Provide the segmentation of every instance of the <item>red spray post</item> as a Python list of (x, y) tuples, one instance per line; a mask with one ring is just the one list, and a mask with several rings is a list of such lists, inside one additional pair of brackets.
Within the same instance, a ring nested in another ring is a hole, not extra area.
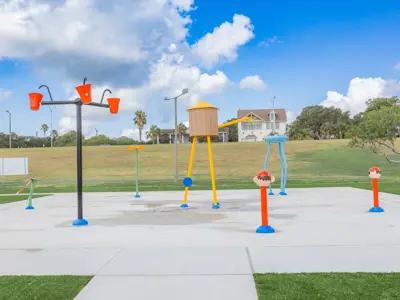
[(376, 167), (371, 167), (373, 168), (370, 168), (368, 173), (370, 178), (372, 179), (373, 191), (373, 207), (368, 211), (374, 213), (379, 213), (384, 212), (383, 207), (382, 209), (379, 205), (379, 195), (378, 184), (378, 180), (381, 176), (382, 173), (380, 169)]
[(256, 233), (262, 233), (264, 234), (269, 233), (273, 233), (275, 232), (274, 228), (271, 227), (268, 222), (268, 210), (267, 187), (276, 180), (275, 179), (275, 178), (265, 171), (261, 171), (253, 178), (253, 182), (259, 186), (260, 187), (261, 197), (261, 220), (262, 220), (261, 224), (262, 225), (257, 228)]

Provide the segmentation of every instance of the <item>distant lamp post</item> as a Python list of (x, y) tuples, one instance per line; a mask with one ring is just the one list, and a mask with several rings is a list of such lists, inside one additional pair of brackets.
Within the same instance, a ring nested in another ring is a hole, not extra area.
[(92, 102), (91, 89), (91, 84), (86, 84), (87, 77), (84, 77), (83, 85), (75, 87), (80, 97), (74, 100), (69, 100), (53, 101), (49, 88), (45, 85), (43, 85), (38, 88), (45, 87), (47, 90), (51, 101), (42, 101), (43, 95), (39, 93), (29, 93), (30, 108), (34, 111), (38, 111), (41, 105), (76, 105), (76, 122), (77, 156), (77, 190), (78, 212), (78, 219), (72, 222), (74, 226), (79, 226), (88, 225), (88, 221), (83, 218), (83, 187), (82, 164), (82, 105), (97, 106), (95, 107), (109, 108), (111, 114), (115, 114), (118, 113), (120, 101), (120, 98), (108, 98), (107, 100), (108, 104), (103, 104), (104, 96), (106, 92), (111, 93), (108, 89), (104, 90), (100, 103)]
[(51, 118), (50, 127), (50, 135), (51, 143), (51, 147), (53, 147), (53, 137), (54, 139), (53, 132), (53, 119), (52, 112), (53, 112), (50, 106), (48, 106), (50, 111)]
[[(275, 121), (276, 117), (275, 108), (275, 100), (276, 96), (274, 96), (272, 102), (272, 112), (270, 114), (270, 118), (272, 122), (271, 121), (272, 127), (272, 133), (275, 134)], [(271, 117), (272, 115), (272, 119)]]
[(177, 145), (178, 140), (177, 135), (178, 137), (178, 130), (177, 111), (177, 99), (183, 95), (187, 94), (188, 93), (188, 89), (186, 88), (184, 89), (183, 89), (181, 94), (175, 97), (168, 98), (166, 97), (163, 99), (167, 101), (170, 100), (174, 100), (174, 108), (175, 128), (174, 140), (175, 148), (175, 180), (177, 183), (178, 179), (178, 143)]
[(96, 133), (96, 136), (98, 136), (98, 129), (96, 128), (94, 128)]
[(5, 110), (7, 111), (5, 112), (9, 114), (9, 147), (11, 150), (12, 146), (12, 123), (11, 112), (9, 110)]
[[(50, 111), (51, 120), (50, 125), (50, 135), (51, 143), (51, 147), (53, 147), (53, 118), (52, 114), (53, 112), (51, 106), (48, 106), (48, 107)], [(40, 85), (42, 86), (39, 86), (39, 89), (43, 88), (43, 87), (47, 89), (49, 96), (51, 101), (53, 101), (53, 99), (49, 89), (48, 86), (44, 85)]]

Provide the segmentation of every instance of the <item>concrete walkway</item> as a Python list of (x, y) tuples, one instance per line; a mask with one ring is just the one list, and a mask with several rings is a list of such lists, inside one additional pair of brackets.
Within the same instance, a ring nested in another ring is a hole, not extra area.
[(288, 190), (289, 197), (270, 197), (270, 223), (278, 232), (270, 235), (256, 235), (255, 230), (259, 225), (259, 190), (218, 191), (222, 208), (218, 211), (211, 210), (211, 191), (191, 192), (189, 198), (190, 210), (181, 210), (179, 206), (182, 192), (155, 192), (143, 193), (141, 199), (134, 199), (130, 193), (89, 193), (84, 196), (85, 208), (84, 213), (89, 222), (89, 227), (75, 228), (70, 225), (76, 214), (76, 199), (74, 194), (61, 194), (36, 199), (34, 211), (25, 211), (23, 202), (0, 205), (0, 275), (56, 275), (67, 274), (96, 276), (78, 296), (77, 300), (94, 299), (175, 299), (214, 299), (250, 300), (257, 299), (252, 273), (272, 272), (385, 272), (400, 271), (400, 196), (381, 193), (381, 204), (386, 213), (376, 214), (367, 213), (373, 202), (371, 192), (348, 188), (310, 189)]

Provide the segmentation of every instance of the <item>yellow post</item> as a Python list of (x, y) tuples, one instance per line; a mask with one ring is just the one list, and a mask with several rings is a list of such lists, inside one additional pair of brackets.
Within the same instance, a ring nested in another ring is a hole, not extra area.
[(207, 136), (208, 152), (210, 168), (211, 179), (212, 183), (213, 201), (213, 208), (219, 208), (218, 206), (216, 190), (215, 178), (214, 169), (213, 159), (212, 154), (211, 141), (210, 136)]
[[(192, 145), (189, 162), (187, 177), (190, 177), (191, 175), (195, 150), (197, 138), (198, 137), (194, 136), (192, 141)], [(184, 196), (183, 204), (187, 205), (187, 200), (189, 187), (185, 187)]]
[(222, 128), (232, 125), (246, 121), (251, 122), (252, 124), (253, 120), (249, 117), (243, 117), (243, 118), (235, 120), (225, 123), (218, 125), (219, 130), (221, 128)]

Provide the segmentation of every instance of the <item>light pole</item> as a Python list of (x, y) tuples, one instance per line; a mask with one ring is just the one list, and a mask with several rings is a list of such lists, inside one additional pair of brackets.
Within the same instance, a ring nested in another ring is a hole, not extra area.
[(168, 98), (166, 97), (163, 99), (167, 101), (170, 100), (174, 100), (174, 108), (175, 126), (174, 143), (175, 145), (175, 180), (177, 183), (178, 179), (178, 148), (177, 139), (178, 131), (177, 112), (177, 99), (181, 96), (188, 93), (188, 89), (186, 88), (184, 89), (183, 89), (181, 94), (175, 97)]
[(98, 129), (96, 128), (94, 128), (96, 133), (96, 136), (98, 136)]
[(82, 167), (83, 163), (82, 150), (82, 105), (97, 106), (95, 107), (109, 108), (112, 115), (118, 113), (120, 98), (108, 98), (107, 100), (108, 104), (103, 104), (104, 96), (106, 92), (111, 93), (108, 89), (104, 90), (100, 103), (92, 102), (91, 91), (91, 84), (86, 84), (87, 78), (84, 78), (83, 85), (77, 86), (76, 89), (80, 98), (73, 100), (68, 100), (54, 101), (47, 85), (43, 85), (38, 88), (45, 87), (47, 90), (51, 101), (42, 101), (43, 95), (39, 93), (30, 93), (29, 96), (31, 110), (36, 111), (40, 109), (40, 105), (75, 105), (76, 109), (76, 130), (77, 148), (76, 146), (77, 154), (77, 191), (78, 213), (78, 218), (73, 223), (74, 226), (79, 226), (88, 225), (88, 221), (83, 218), (83, 172)]
[(7, 111), (5, 112), (9, 114), (9, 147), (11, 150), (12, 146), (12, 135), (11, 137), (12, 128), (11, 121), (12, 123), (11, 118), (11, 112), (9, 110), (5, 110)]
[(53, 112), (50, 106), (48, 106), (48, 107), (50, 111), (51, 118), (50, 127), (50, 133), (51, 143), (51, 147), (53, 147), (53, 121), (52, 112)]
[(272, 105), (272, 114), (270, 114), (270, 116), (273, 115), (272, 126), (272, 131), (274, 135), (275, 133), (275, 109), (274, 111), (275, 107), (275, 100), (276, 96), (273, 96)]

